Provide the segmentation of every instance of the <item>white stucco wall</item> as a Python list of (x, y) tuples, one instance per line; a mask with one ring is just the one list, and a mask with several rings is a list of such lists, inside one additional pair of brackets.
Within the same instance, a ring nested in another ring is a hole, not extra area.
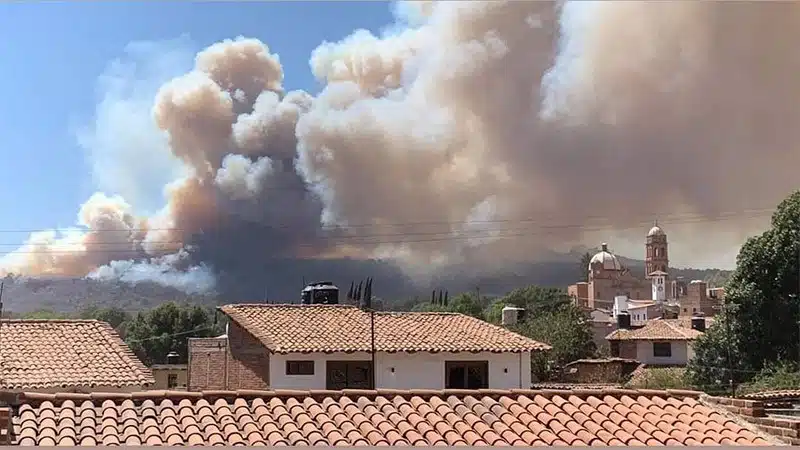
[[(489, 389), (510, 389), (527, 388), (531, 385), (530, 362), (530, 353), (382, 353), (376, 353), (376, 387), (380, 389), (445, 389), (445, 361), (489, 361)], [(326, 361), (371, 360), (370, 353), (335, 353), (331, 354), (314, 353), (310, 354), (272, 354), (270, 360), (270, 371), (271, 389), (326, 389)], [(315, 362), (314, 375), (286, 375), (286, 360), (310, 360)]]
[(637, 341), (637, 360), (645, 364), (658, 365), (686, 365), (690, 359), (694, 356), (694, 352), (687, 343), (686, 341), (671, 341), (672, 354), (669, 358), (653, 356), (653, 341)]

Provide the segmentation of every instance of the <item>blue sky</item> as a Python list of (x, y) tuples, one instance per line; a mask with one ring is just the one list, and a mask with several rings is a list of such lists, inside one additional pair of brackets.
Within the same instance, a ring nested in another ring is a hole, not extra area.
[[(190, 69), (194, 52), (217, 41), (241, 35), (260, 39), (279, 55), (284, 68), (286, 88), (315, 91), (317, 87), (307, 64), (311, 53), (323, 40), (338, 41), (360, 27), (376, 33), (393, 21), (390, 4), (382, 2), (299, 2), (251, 3), (121, 2), (0, 2), (0, 99), (0, 156), (4, 164), (4, 189), (0, 190), (0, 230), (31, 230), (74, 226), (78, 207), (101, 186), (92, 175), (92, 163), (79, 139), (80, 131), (93, 123), (98, 103), (117, 78), (102, 75), (125, 73), (125, 79), (156, 72), (156, 79), (176, 75)], [(3, 245), (22, 242), (28, 233), (3, 233)], [(140, 68), (134, 56), (152, 57), (158, 52), (155, 64)], [(132, 85), (128, 81), (119, 90), (152, 89), (156, 87)], [(150, 43), (130, 46), (131, 42)]]

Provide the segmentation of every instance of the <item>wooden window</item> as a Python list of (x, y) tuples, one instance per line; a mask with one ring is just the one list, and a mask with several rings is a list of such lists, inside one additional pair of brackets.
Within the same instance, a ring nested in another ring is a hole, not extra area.
[(672, 356), (671, 346), (671, 342), (653, 342), (653, 357), (660, 357), (667, 358)]
[(372, 370), (372, 365), (371, 361), (327, 361), (326, 366), (326, 389), (331, 390), (354, 389), (373, 389)]
[(445, 385), (447, 389), (483, 389), (488, 388), (488, 361), (445, 361)]
[(167, 386), (169, 389), (176, 388), (178, 385), (178, 375), (176, 374), (168, 374), (167, 381)]
[(314, 361), (286, 361), (286, 375), (314, 375)]
[(612, 357), (620, 357), (620, 342), (618, 341), (610, 341), (610, 352)]

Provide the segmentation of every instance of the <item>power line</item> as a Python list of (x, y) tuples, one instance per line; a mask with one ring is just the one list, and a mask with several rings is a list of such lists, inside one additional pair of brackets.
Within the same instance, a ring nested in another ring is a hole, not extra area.
[(124, 340), (128, 344), (138, 343), (155, 340), (171, 338), (197, 333), (204, 331), (214, 331), (216, 327), (210, 326), (205, 326), (182, 332), (175, 333), (166, 335), (163, 334), (140, 339), (130, 340)]
[[(371, 223), (336, 225), (322, 225), (318, 229), (333, 231), (359, 228), (382, 227), (410, 227), (436, 225), (445, 226), (449, 225), (488, 224), (511, 223), (541, 223), (543, 219), (556, 217), (552, 214), (542, 214), (535, 218), (519, 219), (508, 218), (504, 219), (474, 220), (405, 222), (391, 223)], [(755, 214), (751, 217), (763, 217), (770, 216), (776, 210), (772, 208), (758, 208), (756, 209), (745, 209), (734, 211), (716, 211), (713, 215), (697, 213), (676, 213), (666, 215), (662, 212), (644, 213), (638, 214), (640, 223), (652, 224), (653, 219), (646, 219), (643, 217), (658, 218), (659, 222), (667, 223), (662, 217), (676, 217), (691, 216), (713, 220), (732, 215), (737, 217)], [(107, 230), (92, 230), (84, 228), (70, 227), (66, 227), (59, 229), (66, 231), (101, 233), (146, 233), (150, 231), (193, 231), (181, 228), (131, 228)], [(55, 229), (0, 229), (0, 233), (35, 233), (53, 231)], [(610, 216), (580, 216), (583, 223), (598, 220), (609, 220)], [(296, 224), (277, 224), (273, 225), (264, 225), (264, 228), (283, 229), (295, 228)], [(582, 225), (562, 225), (554, 224), (549, 226), (553, 227), (578, 226)]]
[[(585, 232), (612, 231), (622, 231), (642, 228), (640, 224), (635, 226), (617, 227), (606, 225), (593, 227), (581, 225), (548, 226), (502, 229), (466, 230), (454, 230), (435, 232), (419, 232), (353, 235), (347, 236), (318, 236), (311, 238), (312, 242), (294, 244), (294, 248), (315, 248), (322, 244), (334, 245), (339, 244), (370, 244), (377, 245), (453, 241), (477, 239), (488, 239), (492, 240), (512, 238), (542, 236), (550, 235), (565, 229), (575, 229)], [(61, 254), (84, 253), (106, 253), (140, 255), (145, 253), (144, 249), (119, 248), (115, 249), (99, 249), (95, 248), (68, 250), (49, 249), (9, 251), (15, 254)], [(713, 218), (697, 218), (681, 220), (661, 220), (660, 223), (685, 224), (719, 222), (726, 220), (743, 218), (741, 216)], [(179, 241), (140, 242), (141, 245), (154, 246), (156, 251), (176, 251), (186, 243)], [(121, 246), (133, 243), (129, 241), (116, 242), (86, 243), (52, 243), (59, 248), (70, 245), (82, 246), (107, 245), (117, 245)], [(375, 240), (373, 239), (388, 237), (406, 238), (417, 236), (431, 236), (425, 239)], [(35, 244), (26, 243), (14, 244), (6, 243), (0, 245), (22, 247)], [(159, 248), (160, 245), (178, 246), (176, 248)], [(45, 247), (51, 244), (46, 243), (38, 245)], [(765, 216), (751, 215), (752, 218)]]

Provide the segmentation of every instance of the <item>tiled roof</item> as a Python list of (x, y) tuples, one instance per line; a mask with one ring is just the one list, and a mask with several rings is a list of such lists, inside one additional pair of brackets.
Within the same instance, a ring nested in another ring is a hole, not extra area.
[[(347, 305), (292, 305), (240, 304), (221, 306), (220, 310), (262, 342), (268, 349), (276, 353), (315, 352), (371, 351), (371, 333), (370, 314), (356, 307)], [(375, 312), (375, 349), (383, 352), (438, 351), (457, 352), (520, 352), (550, 349), (548, 345), (532, 340), (503, 328), (463, 314), (432, 312)]]
[(765, 391), (746, 394), (741, 396), (740, 398), (762, 400), (791, 400), (800, 399), (800, 389), (789, 389), (785, 390), (781, 390)]
[[(685, 328), (691, 329), (691, 323), (692, 317), (682, 317), (677, 319), (662, 319), (673, 325)], [(714, 322), (715, 318), (713, 317), (704, 317), (705, 321), (705, 326), (707, 330)]]
[(109, 387), (144, 386), (155, 383), (150, 370), (144, 366), (109, 324), (94, 320), (3, 320), (0, 325), (0, 385), (3, 389), (28, 390), (73, 387)]
[(547, 390), (600, 390), (617, 389), (622, 388), (622, 384), (609, 384), (587, 383), (567, 383), (553, 382), (551, 383), (546, 382), (542, 383), (535, 383), (531, 385), (531, 389), (538, 390), (546, 389)]
[(15, 444), (24, 445), (229, 445), (282, 445), (299, 446), (322, 445), (348, 446), (367, 445), (513, 445), (517, 446), (556, 445), (770, 445), (771, 438), (738, 423), (732, 414), (707, 405), (697, 399), (698, 393), (675, 391), (591, 390), (575, 391), (306, 391), (170, 393), (160, 392), (100, 395), (96, 394), (41, 394), (22, 397), (22, 404), (12, 419)]
[(606, 338), (608, 340), (663, 340), (667, 341), (674, 340), (694, 340), (701, 336), (701, 332), (674, 324), (667, 320), (659, 319), (646, 322), (641, 328), (625, 329), (618, 329), (609, 334)]

